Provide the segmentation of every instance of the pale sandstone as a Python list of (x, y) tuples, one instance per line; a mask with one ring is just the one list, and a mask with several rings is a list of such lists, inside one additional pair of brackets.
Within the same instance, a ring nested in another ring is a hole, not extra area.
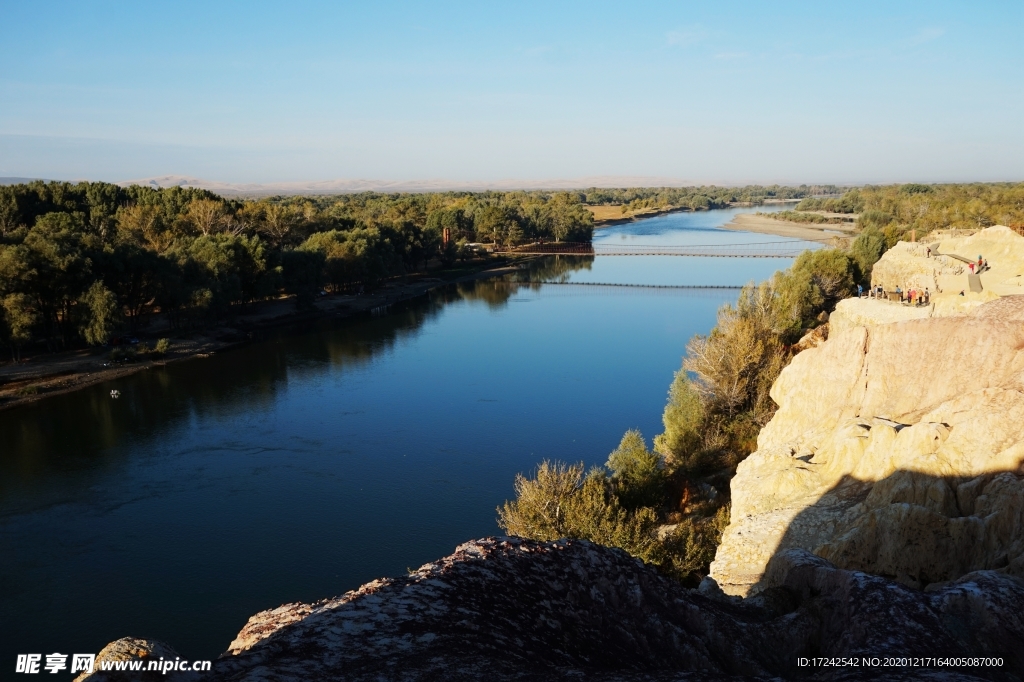
[[(1004, 296), (1024, 295), (1024, 237), (1004, 226), (993, 226), (966, 237), (945, 237), (940, 234), (931, 235), (919, 243), (900, 242), (885, 253), (872, 269), (872, 286), (881, 286), (887, 291), (894, 291), (898, 285), (903, 291), (928, 289), (930, 300), (929, 306), (911, 306), (883, 299), (866, 298), (841, 300), (833, 313), (831, 321), (834, 332), (858, 326), (872, 326), (913, 319), (964, 316), (986, 303)], [(972, 293), (968, 277), (970, 271), (968, 264), (947, 254), (974, 260), (980, 255), (985, 257), (990, 268), (979, 275), (983, 291)], [(932, 256), (927, 255), (930, 247)]]
[(922, 306), (910, 306), (890, 301), (871, 298), (849, 298), (839, 302), (830, 317), (830, 323), (833, 333), (860, 326), (865, 327), (913, 319), (924, 319), (932, 316), (934, 305)]
[(834, 315), (828, 341), (798, 354), (777, 380), (770, 393), (780, 408), (758, 437), (758, 450), (740, 465), (732, 484), (732, 517), (710, 573), (727, 593), (744, 595), (762, 588), (766, 563), (778, 551), (792, 546), (811, 550), (840, 566), (893, 576), (912, 586), (949, 581), (971, 570), (994, 569), (1024, 576), (1024, 486), (1020, 478), (1024, 441), (1024, 298), (1011, 297), (985, 304), (968, 316), (914, 320), (868, 327), (837, 328)]

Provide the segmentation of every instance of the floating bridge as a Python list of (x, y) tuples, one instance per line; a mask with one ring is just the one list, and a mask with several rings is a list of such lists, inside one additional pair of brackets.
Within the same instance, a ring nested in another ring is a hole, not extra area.
[(496, 251), (500, 253), (510, 255), (570, 255), (593, 256), (671, 256), (749, 258), (794, 258), (805, 250), (833, 246), (841, 246), (845, 240), (842, 236), (817, 240), (795, 240), (766, 242), (719, 244), (701, 244), (680, 246), (630, 243), (545, 243), (531, 244)]

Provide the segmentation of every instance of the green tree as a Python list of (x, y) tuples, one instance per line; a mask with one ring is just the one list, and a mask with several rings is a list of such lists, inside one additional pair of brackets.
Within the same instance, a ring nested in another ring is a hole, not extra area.
[(506, 207), (492, 205), (486, 207), (481, 211), (477, 213), (474, 219), (474, 229), (479, 238), (489, 240), (498, 245), (504, 244), (511, 226), (514, 222), (514, 218)]
[(307, 310), (313, 307), (316, 296), (323, 284), (323, 275), (325, 260), (323, 253), (315, 250), (306, 250), (296, 249), (283, 252), (281, 256), (283, 279), (286, 292), (294, 294), (296, 307), (301, 310)]
[(592, 238), (593, 230), (593, 215), (582, 203), (576, 193), (561, 192), (553, 195), (549, 203), (549, 208), (551, 216), (551, 228), (553, 235), (557, 241), (589, 242)]
[(662, 459), (657, 453), (649, 451), (641, 433), (637, 430), (629, 430), (624, 435), (619, 445), (609, 456), (606, 465), (611, 472), (617, 495), (623, 506), (628, 509), (659, 506), (664, 497), (665, 472), (662, 466)]
[(874, 264), (879, 260), (886, 249), (885, 237), (877, 228), (869, 227), (860, 233), (851, 245), (850, 254), (856, 264), (859, 275), (858, 282), (866, 286), (870, 285), (872, 269)]
[(36, 308), (42, 316), (48, 343), (58, 334), (62, 345), (66, 346), (72, 340), (75, 330), (72, 311), (77, 299), (89, 285), (91, 278), (92, 261), (88, 254), (87, 238), (79, 218), (71, 214), (50, 212), (39, 217), (24, 239), (24, 259), (23, 292), (33, 296)]
[(32, 341), (32, 331), (37, 320), (31, 304), (31, 300), (26, 294), (12, 293), (0, 300), (0, 331), (3, 335), (4, 342), (10, 349), (12, 360), (19, 361), (21, 356), (21, 350), (24, 346)]
[(105, 285), (116, 294), (119, 304), (125, 313), (131, 329), (137, 329), (139, 319), (148, 303), (156, 297), (160, 286), (160, 276), (164, 273), (160, 257), (153, 251), (131, 242), (119, 242), (97, 254), (94, 270), (101, 274)]
[(836, 302), (851, 295), (855, 286), (856, 266), (855, 262), (847, 252), (841, 249), (825, 248), (826, 249), (808, 250), (800, 254), (791, 267), (791, 273), (808, 277), (823, 295), (823, 305), (828, 309), (833, 308)]
[(121, 324), (122, 318), (121, 309), (115, 294), (105, 287), (101, 281), (97, 280), (91, 285), (82, 298), (80, 302), (85, 309), (84, 318), (81, 323), (81, 332), (87, 343), (91, 345), (102, 345), (107, 343)]
[(669, 397), (662, 418), (665, 431), (654, 439), (654, 447), (662, 456), (670, 468), (689, 472), (698, 469), (702, 463), (700, 459), (702, 444), (701, 432), (705, 417), (705, 409), (699, 393), (695, 388), (684, 370), (676, 372), (669, 390)]

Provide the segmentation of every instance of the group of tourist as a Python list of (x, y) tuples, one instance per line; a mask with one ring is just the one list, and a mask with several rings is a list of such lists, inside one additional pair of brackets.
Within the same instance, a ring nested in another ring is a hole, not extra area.
[(901, 293), (900, 302), (908, 304), (912, 306), (917, 306), (928, 305), (930, 302), (930, 291), (927, 287), (923, 290), (911, 288), (904, 292), (897, 287), (896, 291)]
[[(915, 306), (930, 305), (930, 289), (926, 287), (923, 291), (919, 289), (909, 288), (905, 290), (898, 285), (892, 293), (898, 296), (898, 300), (903, 303)], [(862, 285), (857, 285), (858, 296), (862, 298), (872, 298), (883, 299), (890, 298), (881, 285), (876, 285), (871, 287), (865, 295)]]
[(990, 268), (989, 267), (987, 260), (983, 259), (982, 255), (979, 255), (977, 262), (971, 262), (968, 266), (973, 274), (978, 274)]

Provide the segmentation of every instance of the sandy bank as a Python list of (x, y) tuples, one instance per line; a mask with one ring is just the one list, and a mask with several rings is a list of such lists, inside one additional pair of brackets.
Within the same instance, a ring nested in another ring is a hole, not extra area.
[(622, 215), (620, 211), (621, 205), (612, 205), (608, 206), (586, 206), (594, 217), (594, 228), (599, 229), (621, 224), (628, 223), (671, 213), (684, 212), (693, 212), (693, 209), (686, 207), (665, 207), (653, 209), (647, 209)]
[(855, 233), (851, 226), (833, 224), (823, 225), (817, 225), (778, 220), (754, 214), (739, 214), (729, 223), (723, 226), (725, 229), (776, 235), (776, 236), (810, 240), (820, 240), (839, 235), (850, 235)]

